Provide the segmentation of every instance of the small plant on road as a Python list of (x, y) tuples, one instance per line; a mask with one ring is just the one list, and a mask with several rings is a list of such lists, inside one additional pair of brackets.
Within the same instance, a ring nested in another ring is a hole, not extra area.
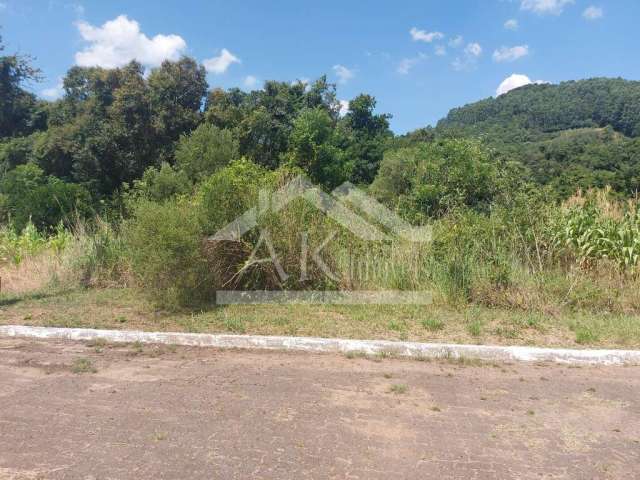
[(402, 384), (394, 384), (389, 388), (389, 392), (391, 393), (398, 394), (404, 394), (408, 391), (408, 387), (406, 385)]
[(71, 368), (71, 371), (76, 374), (93, 373), (97, 373), (97, 370), (89, 359), (85, 358), (79, 358), (74, 360), (73, 364)]

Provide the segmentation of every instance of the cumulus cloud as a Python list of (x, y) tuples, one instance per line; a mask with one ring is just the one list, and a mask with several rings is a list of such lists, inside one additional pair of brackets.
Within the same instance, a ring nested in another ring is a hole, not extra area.
[(218, 56), (203, 60), (203, 64), (207, 72), (213, 73), (217, 75), (220, 74), (225, 73), (230, 66), (235, 63), (241, 63), (241, 60), (224, 47)]
[(526, 85), (533, 84), (544, 84), (548, 82), (542, 80), (532, 81), (528, 76), (520, 74), (513, 74), (506, 78), (498, 87), (496, 91), (496, 96), (502, 95), (512, 90)]
[(533, 12), (542, 15), (548, 14), (559, 15), (562, 13), (565, 7), (575, 2), (575, 0), (521, 0), (521, 9)]
[(479, 57), (482, 53), (482, 47), (477, 43), (469, 43), (465, 48), (465, 53), (470, 56), (477, 57)]
[(412, 27), (409, 32), (414, 42), (415, 41), (420, 41), (430, 43), (435, 40), (441, 40), (445, 35), (441, 32), (436, 31), (434, 32), (428, 32), (424, 30), (417, 29), (416, 27)]
[(80, 66), (98, 66), (106, 68), (112, 68), (121, 67), (132, 60), (136, 60), (146, 66), (158, 66), (165, 60), (177, 60), (185, 50), (187, 46), (186, 42), (178, 35), (165, 35), (159, 34), (150, 38), (140, 31), (140, 26), (138, 22), (129, 18), (125, 15), (120, 15), (114, 19), (106, 22), (100, 28), (80, 20), (76, 25), (83, 40), (90, 45), (75, 54), (76, 64)]
[(463, 51), (463, 55), (456, 57), (452, 64), (453, 68), (458, 71), (469, 70), (473, 68), (477, 62), (478, 58), (482, 55), (483, 50), (480, 44), (475, 42), (467, 44)]
[(252, 75), (248, 75), (244, 78), (243, 82), (244, 86), (248, 88), (252, 88), (256, 87), (259, 81), (258, 81), (257, 77), (256, 77)]
[(438, 45), (440, 46), (436, 46), (434, 52), (435, 50), (435, 55), (440, 56), (445, 56), (447, 52), (445, 47), (442, 45)]
[(63, 84), (63, 79), (59, 77), (57, 84), (53, 87), (47, 88), (40, 91), (41, 96), (49, 100), (56, 100), (62, 97), (64, 93)]
[(589, 6), (588, 8), (584, 10), (583, 15), (584, 18), (588, 20), (596, 20), (602, 18), (604, 14), (604, 12), (602, 8), (594, 6)]
[(518, 30), (519, 26), (519, 24), (517, 20), (515, 19), (508, 19), (504, 24), (504, 28), (508, 30), (512, 30), (513, 31)]
[(508, 47), (504, 46), (494, 51), (493, 56), (493, 60), (496, 62), (511, 62), (519, 59), (528, 55), (529, 53), (529, 49), (528, 45), (522, 45), (520, 46)]
[(355, 75), (355, 71), (348, 68), (339, 64), (335, 64), (332, 68), (338, 78), (339, 83), (344, 84), (351, 80)]
[(342, 117), (346, 115), (348, 113), (349, 109), (349, 101), (345, 100), (339, 100), (340, 107), (339, 111), (339, 115)]

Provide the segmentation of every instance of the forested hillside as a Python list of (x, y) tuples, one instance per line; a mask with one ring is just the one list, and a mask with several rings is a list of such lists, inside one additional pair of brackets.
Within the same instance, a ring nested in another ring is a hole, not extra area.
[(437, 125), (434, 134), (438, 136), (479, 138), (498, 152), (501, 157), (518, 161), (530, 169), (532, 180), (542, 184), (550, 184), (564, 198), (581, 188), (612, 186), (616, 191), (632, 195), (638, 188), (640, 177), (640, 82), (617, 79), (596, 78), (587, 80), (564, 82), (558, 85), (542, 84), (525, 86), (499, 96), (454, 109)]
[(451, 110), (447, 116), (438, 123), (438, 130), (462, 133), (482, 133), (501, 138), (506, 141), (539, 139), (542, 134), (571, 129), (610, 126), (616, 131), (630, 137), (640, 136), (640, 82), (617, 79), (595, 78), (586, 80), (564, 82), (557, 85), (545, 84), (532, 84), (511, 91), (496, 98), (491, 98)]

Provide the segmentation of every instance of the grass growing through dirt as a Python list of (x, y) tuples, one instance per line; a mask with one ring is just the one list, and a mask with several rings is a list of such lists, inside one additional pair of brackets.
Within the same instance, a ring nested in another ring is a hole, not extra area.
[(97, 369), (95, 368), (90, 360), (86, 358), (78, 358), (74, 360), (71, 370), (74, 374), (97, 373)]
[(408, 391), (408, 387), (406, 385), (402, 384), (394, 384), (389, 388), (389, 392), (392, 393), (400, 395), (400, 394), (404, 394)]

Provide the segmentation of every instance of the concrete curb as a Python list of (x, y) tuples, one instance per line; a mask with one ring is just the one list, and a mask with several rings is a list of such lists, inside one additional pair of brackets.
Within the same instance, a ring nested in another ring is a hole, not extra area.
[(135, 342), (157, 344), (226, 348), (281, 350), (332, 353), (357, 353), (370, 355), (385, 354), (411, 358), (465, 358), (490, 361), (550, 362), (579, 365), (640, 365), (640, 351), (628, 350), (584, 350), (545, 348), (518, 346), (494, 346), (420, 343), (373, 340), (330, 339), (306, 337), (258, 336), (244, 335), (206, 334), (86, 329), (76, 328), (56, 328), (8, 325), (0, 327), (0, 336), (9, 337), (24, 337), (46, 339), (60, 339), (85, 341), (100, 339), (110, 342), (129, 343)]

